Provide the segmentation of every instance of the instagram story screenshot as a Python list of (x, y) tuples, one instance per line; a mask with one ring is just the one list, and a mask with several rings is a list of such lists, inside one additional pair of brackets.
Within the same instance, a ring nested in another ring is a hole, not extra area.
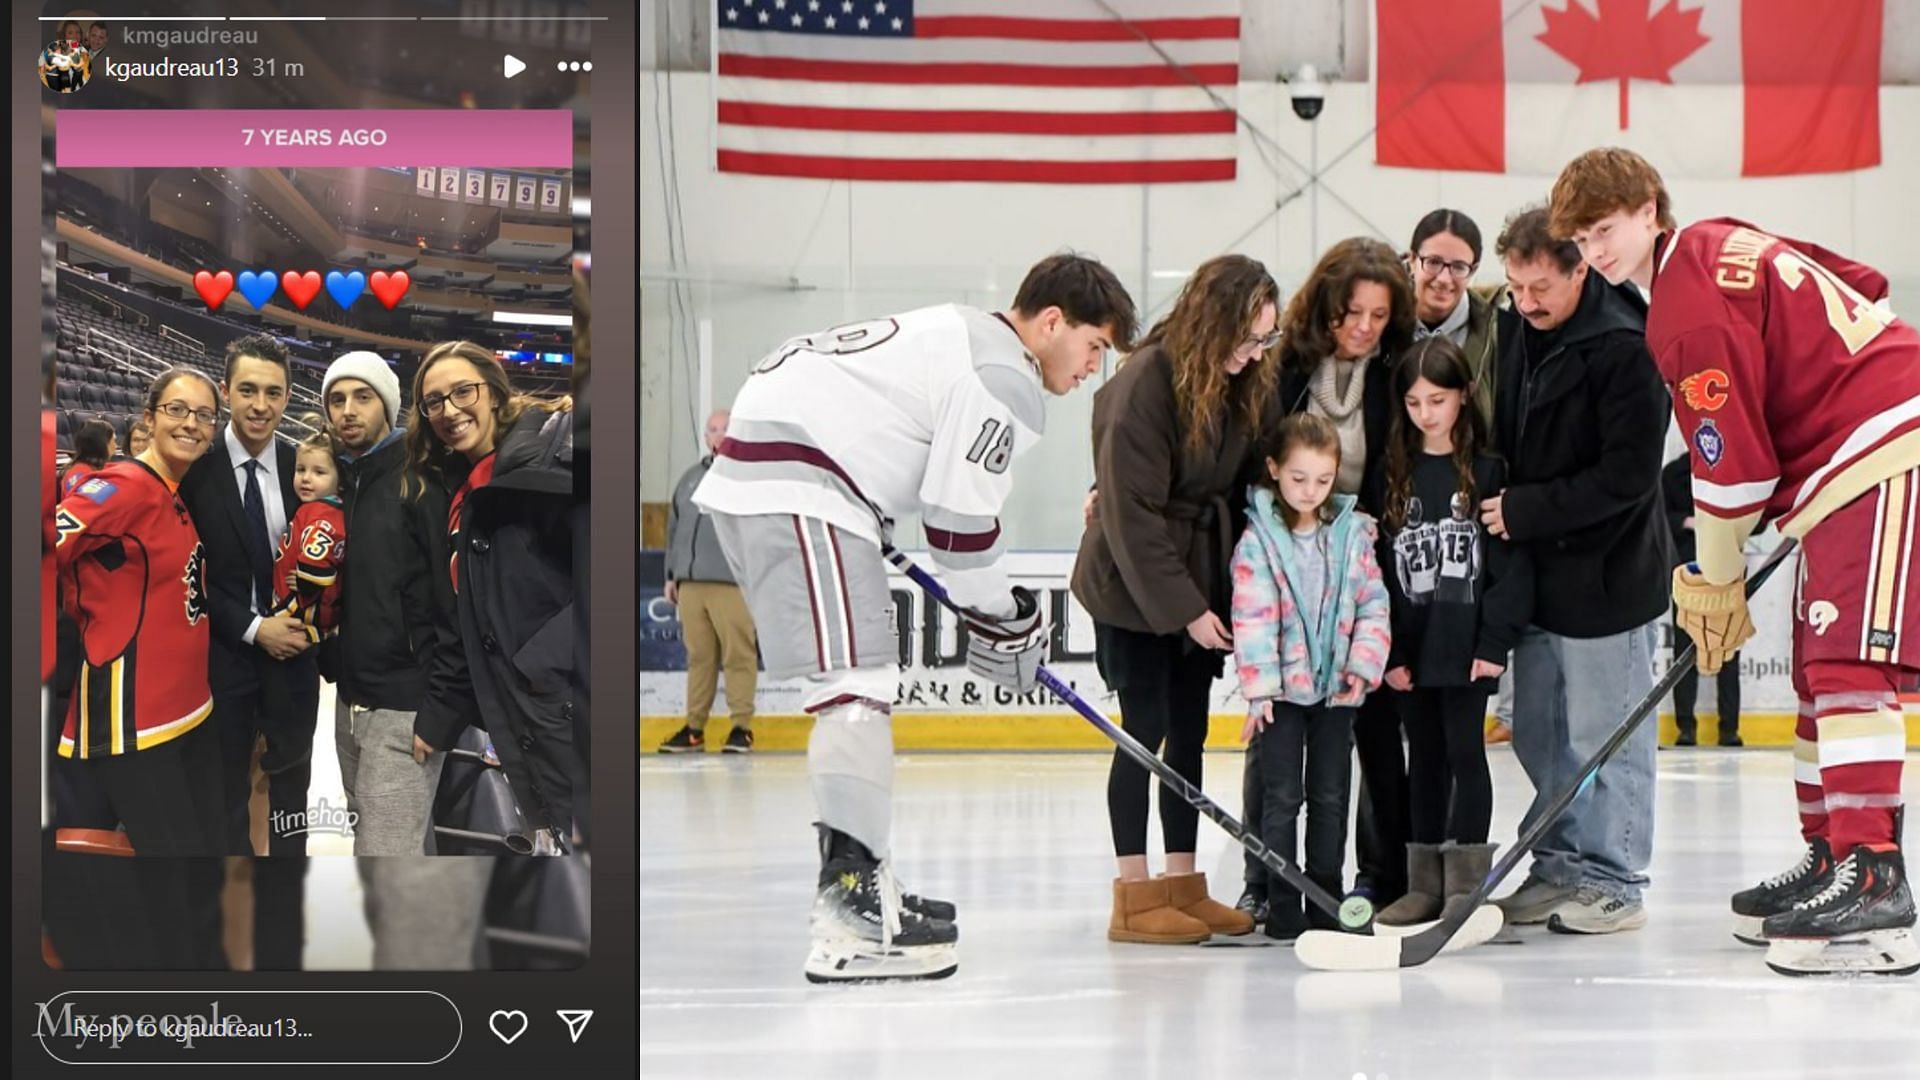
[(635, 6), (603, 0), (96, 0), (13, 6), (11, 760), (13, 1075), (258, 1076), (298, 1065), (300, 1076), (635, 1076), (635, 650), (635, 522), (633, 88)]

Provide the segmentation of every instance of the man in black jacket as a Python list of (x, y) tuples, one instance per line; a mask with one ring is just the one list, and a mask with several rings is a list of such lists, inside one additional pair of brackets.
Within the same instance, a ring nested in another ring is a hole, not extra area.
[[(1552, 239), (1543, 206), (1513, 216), (1496, 243), (1509, 281), (1511, 302), (1501, 315), (1495, 442), (1509, 464), (1508, 488), (1483, 502), (1483, 519), (1492, 531), (1526, 547), (1535, 567), (1535, 617), (1514, 651), (1515, 693), (1513, 747), (1537, 794), (1521, 825), (1527, 828), (1651, 688), (1656, 624), (1668, 609), (1672, 555), (1661, 505), (1659, 475), (1671, 404), (1645, 342), (1643, 298), (1588, 271), (1573, 244)], [(1536, 846), (1531, 874), (1518, 891), (1500, 902), (1510, 924), (1545, 923), (1564, 933), (1609, 933), (1645, 925), (1641, 894), (1651, 856), (1656, 728), (1644, 724)]]
[(324, 377), (322, 392), (330, 427), (342, 446), (341, 493), (346, 523), (347, 553), (341, 576), (341, 626), (326, 663), (337, 684), (335, 737), (345, 791), (356, 817), (354, 851), (357, 856), (432, 854), (432, 809), (445, 754), (434, 752), (418, 763), (413, 752), (421, 723), (427, 725), (430, 746), (450, 747), (465, 720), (429, 705), (429, 681), (446, 675), (434, 667), (437, 635), (450, 632), (453, 621), (445, 539), (448, 493), (437, 483), (415, 477), (402, 493), (407, 466), (404, 427), (399, 426), (401, 389), (398, 378), (382, 357), (370, 352), (352, 352), (335, 359)]

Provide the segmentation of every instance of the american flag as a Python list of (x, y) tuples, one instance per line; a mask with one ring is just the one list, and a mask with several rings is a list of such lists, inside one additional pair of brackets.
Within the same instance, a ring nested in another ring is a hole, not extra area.
[(716, 0), (717, 168), (725, 172), (856, 180), (1087, 183), (1134, 183), (1232, 180), (1237, 157), (1233, 103), (1238, 79), (1240, 0)]

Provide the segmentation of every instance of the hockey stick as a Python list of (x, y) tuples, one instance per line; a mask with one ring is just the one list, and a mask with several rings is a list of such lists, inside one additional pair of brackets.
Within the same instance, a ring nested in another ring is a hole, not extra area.
[[(1528, 830), (1522, 834), (1455, 914), (1420, 932), (1404, 937), (1376, 937), (1363, 941), (1350, 940), (1349, 936), (1309, 931), (1296, 941), (1296, 955), (1309, 967), (1324, 970), (1386, 970), (1422, 965), (1441, 951), (1468, 920), (1479, 912), (1493, 892), (1580, 794), (1591, 785), (1601, 768), (1612, 758), (1695, 663), (1696, 648), (1690, 641), (1667, 671), (1580, 770), (1574, 781), (1561, 790)], [(1773, 551), (1746, 584), (1745, 593), (1750, 599), (1797, 545), (1789, 539)]]
[[(1370, 900), (1356, 896), (1341, 902), (1312, 880), (1302, 870), (1273, 851), (1197, 787), (1081, 697), (1074, 690), (1042, 665), (1038, 673), (1039, 683), (1106, 735), (1129, 757), (1155, 775), (1170, 790), (1221, 827), (1274, 874), (1288, 882), (1314, 904), (1336, 920), (1349, 933), (1368, 933), (1375, 913)], [(938, 581), (896, 549), (885, 548), (887, 559), (938, 603), (957, 613), (959, 609)]]

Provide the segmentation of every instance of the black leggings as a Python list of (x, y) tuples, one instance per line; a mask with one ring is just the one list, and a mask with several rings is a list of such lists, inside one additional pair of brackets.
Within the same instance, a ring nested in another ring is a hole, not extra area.
[[(1186, 634), (1152, 635), (1096, 623), (1096, 659), (1103, 679), (1119, 695), (1123, 728), (1150, 751), (1160, 753), (1168, 765), (1196, 786), (1201, 785), (1203, 752), (1208, 729), (1211, 686), (1220, 669), (1221, 657), (1196, 646)], [(1108, 809), (1116, 856), (1145, 855), (1151, 774), (1116, 749), (1108, 780)], [(1198, 811), (1178, 796), (1162, 790), (1159, 807), (1166, 852), (1191, 854), (1196, 848)]]
[(1409, 835), (1407, 774), (1396, 692), (1384, 685), (1370, 693), (1354, 715), (1353, 735), (1362, 780), (1355, 847), (1359, 872), (1374, 887), (1376, 898), (1389, 901), (1406, 891), (1406, 845)]
[(1401, 713), (1409, 748), (1410, 833), (1412, 841), (1429, 845), (1449, 840), (1461, 843), (1486, 843), (1490, 826), (1492, 797), (1490, 775), (1484, 747), (1485, 714), (1490, 692), (1483, 688), (1468, 686), (1413, 690), (1399, 695)]

